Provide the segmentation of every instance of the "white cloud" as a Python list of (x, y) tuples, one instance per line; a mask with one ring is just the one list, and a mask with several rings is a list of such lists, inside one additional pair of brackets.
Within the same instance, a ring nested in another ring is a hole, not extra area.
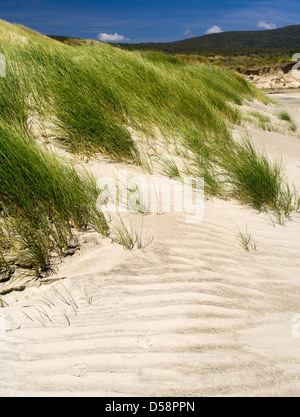
[(189, 38), (193, 36), (193, 34), (191, 30), (187, 29), (186, 30), (183, 34), (186, 38)]
[(212, 26), (212, 27), (208, 29), (205, 33), (206, 35), (209, 34), (221, 33), (224, 31), (218, 26)]
[(117, 33), (112, 34), (106, 33), (101, 33), (98, 35), (98, 39), (103, 42), (117, 42), (130, 41), (130, 39), (125, 37), (124, 35), (120, 35)]
[(259, 21), (257, 24), (258, 27), (261, 28), (268, 29), (268, 30), (272, 29), (276, 29), (277, 28), (276, 24), (271, 23), (267, 23), (264, 21)]

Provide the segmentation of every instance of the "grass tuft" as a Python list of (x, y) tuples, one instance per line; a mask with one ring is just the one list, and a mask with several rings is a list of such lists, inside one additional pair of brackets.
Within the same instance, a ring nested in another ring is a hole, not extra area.
[(2, 220), (1, 229), (1, 259), (8, 263), (14, 263), (21, 266), (34, 268), (37, 272), (49, 264), (51, 253), (61, 254), (68, 246), (68, 240), (76, 230), (82, 230), (90, 224), (101, 233), (106, 234), (107, 226), (103, 215), (97, 211), (95, 202), (97, 195), (96, 185), (92, 177), (86, 173), (78, 174), (73, 167), (63, 164), (51, 153), (38, 147), (31, 139), (22, 133), (2, 123), (0, 127), (0, 187), (0, 212)]

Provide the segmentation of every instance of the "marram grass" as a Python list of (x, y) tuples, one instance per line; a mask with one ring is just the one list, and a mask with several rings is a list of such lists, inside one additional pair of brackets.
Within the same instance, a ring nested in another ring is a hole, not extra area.
[[(272, 163), (248, 142), (237, 144), (232, 138), (231, 127), (242, 123), (242, 114), (238, 107), (243, 101), (257, 99), (266, 104), (270, 101), (264, 94), (243, 78), (231, 71), (208, 65), (189, 65), (163, 54), (150, 52), (128, 52), (105, 44), (77, 47), (67, 46), (25, 28), (0, 21), (0, 52), (6, 57), (6, 78), (0, 78), (0, 218), (0, 264), (17, 263), (39, 269), (48, 264), (52, 252), (60, 253), (65, 249), (73, 229), (81, 229), (89, 224), (106, 234), (107, 227), (104, 218), (96, 209), (97, 192), (95, 182), (91, 176), (76, 173), (73, 167), (61, 164), (55, 156), (35, 145), (28, 127), (30, 117), (55, 126), (56, 139), (73, 153), (89, 155), (100, 152), (115, 161), (142, 164), (143, 159), (131, 134), (132, 129), (153, 136), (158, 132), (171, 143), (178, 145), (178, 157), (184, 158), (190, 175), (204, 176), (207, 193), (214, 195), (230, 195), (260, 210), (269, 209), (287, 213), (295, 208), (296, 196), (286, 184), (281, 165)], [(169, 166), (169, 173), (178, 172)]]
[(51, 252), (61, 253), (68, 247), (68, 240), (73, 234), (73, 230), (82, 230), (89, 224), (99, 231), (105, 234), (107, 227), (103, 215), (96, 210), (97, 189), (93, 178), (86, 173), (78, 174), (73, 167), (61, 164), (53, 154), (39, 147), (27, 136), (2, 122), (0, 128), (0, 213), (1, 217), (0, 230), (2, 245), (0, 249), (2, 264), (13, 263), (23, 266), (35, 268), (37, 272), (49, 263)]
[[(186, 65), (162, 54), (129, 52), (99, 43), (99, 46), (69, 47), (47, 38), (24, 32), (22, 42), (3, 41), (0, 50), (7, 58), (7, 78), (3, 80), (0, 101), (6, 120), (10, 120), (23, 126), (29, 113), (55, 120), (59, 128), (57, 138), (73, 152), (84, 153), (103, 152), (117, 160), (140, 162), (139, 155), (127, 127), (131, 127), (149, 132), (153, 128), (157, 128), (169, 136), (176, 137), (179, 131), (185, 139), (195, 127), (208, 136), (211, 132), (222, 137), (228, 129), (227, 122), (240, 123), (240, 115), (235, 106), (241, 104), (244, 98), (267, 100), (265, 96), (244, 79), (230, 71), (211, 66)], [(11, 26), (10, 31), (22, 32), (22, 28)]]

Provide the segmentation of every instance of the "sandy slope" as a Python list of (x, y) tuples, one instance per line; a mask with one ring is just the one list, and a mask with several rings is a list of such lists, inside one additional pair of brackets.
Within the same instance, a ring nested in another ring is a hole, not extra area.
[(295, 89), (299, 89), (300, 85), (300, 80), (298, 72), (295, 66), (295, 72), (292, 71), (293, 64), (291, 63), (288, 68), (263, 68), (260, 70), (249, 71), (251, 74), (240, 74), (242, 75), (251, 82), (255, 84), (259, 88), (272, 91), (279, 89), (288, 90)]
[[(125, 251), (118, 245), (102, 239), (92, 232), (81, 236), (81, 250), (58, 266), (56, 275), (52, 277), (65, 279), (38, 288), (32, 287), (21, 293), (13, 293), (4, 298), (11, 306), (0, 311), (7, 319), (7, 336), (0, 344), (0, 395), (42, 396), (63, 395), (137, 396), (268, 395), (300, 395), (300, 373), (299, 358), (300, 338), (292, 337), (293, 315), (300, 312), (299, 271), (300, 215), (284, 226), (274, 225), (269, 217), (233, 202), (216, 200), (205, 202), (205, 218), (201, 224), (186, 224), (184, 214), (152, 214), (144, 217), (143, 235), (154, 237), (153, 243), (144, 250)], [(254, 141), (276, 158), (283, 153), (288, 172), (300, 188), (300, 138), (252, 130)], [(257, 251), (245, 252), (240, 245), (238, 237), (239, 230), (246, 232), (246, 227), (257, 247)], [(107, 164), (92, 162), (89, 167), (96, 173), (109, 171)], [(300, 96), (291, 110), (295, 119), (300, 120)], [(141, 224), (141, 215), (133, 214), (130, 219), (138, 231)]]

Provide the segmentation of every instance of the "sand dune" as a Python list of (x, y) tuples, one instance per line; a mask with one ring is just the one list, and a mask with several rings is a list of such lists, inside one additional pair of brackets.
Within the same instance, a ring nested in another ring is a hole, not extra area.
[[(22, 293), (11, 293), (4, 298), (10, 306), (0, 311), (6, 316), (7, 337), (0, 342), (0, 395), (19, 396), (220, 396), (297, 396), (300, 390), (299, 338), (293, 337), (293, 315), (300, 313), (299, 270), (300, 216), (296, 216), (283, 226), (275, 225), (270, 217), (234, 202), (216, 199), (205, 202), (205, 220), (198, 224), (186, 224), (184, 214), (152, 214), (144, 216), (143, 235), (153, 237), (153, 242), (143, 250), (124, 251), (122, 247), (91, 232), (80, 236), (81, 248), (74, 256), (65, 258), (51, 279), (62, 278), (50, 284), (29, 287)], [(256, 130), (251, 131), (255, 144), (266, 149), (274, 157), (283, 154), (289, 174), (299, 188), (300, 138)], [(242, 248), (238, 234), (247, 230), (257, 249), (247, 252)], [(141, 226), (141, 215), (131, 214), (129, 219), (138, 231)], [(300, 97), (291, 111), (295, 119), (300, 120)], [(94, 161), (89, 164), (93, 172), (101, 172), (102, 167)]]

